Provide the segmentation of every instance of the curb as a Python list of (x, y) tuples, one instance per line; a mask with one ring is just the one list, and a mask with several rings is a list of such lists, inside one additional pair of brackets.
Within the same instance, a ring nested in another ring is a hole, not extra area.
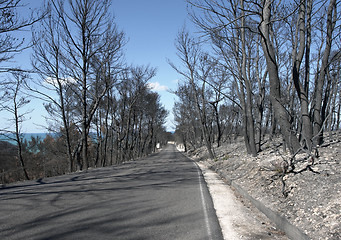
[(269, 218), (268, 219), (275, 223), (277, 228), (284, 232), (290, 239), (297, 240), (311, 240), (311, 238), (300, 230), (299, 228), (293, 225), (284, 217), (277, 212), (274, 211), (267, 207), (261, 202), (252, 197), (251, 195), (236, 183), (228, 177), (224, 175), (219, 171), (217, 172), (210, 164), (208, 167), (216, 172), (222, 179), (226, 180), (226, 183), (231, 186), (240, 194), (245, 198), (249, 200), (255, 207), (265, 215)]

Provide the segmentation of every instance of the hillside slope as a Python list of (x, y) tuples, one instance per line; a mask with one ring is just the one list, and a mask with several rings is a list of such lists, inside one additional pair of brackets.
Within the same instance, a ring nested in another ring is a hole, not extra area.
[(341, 238), (341, 161), (340, 157), (341, 149), (341, 133), (334, 133), (326, 138), (326, 143), (319, 148), (319, 157), (311, 159), (305, 154), (300, 154), (296, 158), (295, 170), (291, 173), (287, 173), (283, 175), (282, 166), (290, 157), (288, 154), (284, 153), (279, 139), (268, 141), (263, 144), (263, 151), (256, 157), (252, 157), (246, 154), (245, 148), (242, 139), (238, 139), (235, 143), (227, 144), (215, 149), (217, 158), (213, 160), (207, 159), (207, 153), (204, 147), (188, 153), (191, 157), (208, 165), (222, 176), (232, 180), (244, 189), (254, 198), (260, 201), (267, 207), (283, 216), (293, 225), (299, 228), (312, 239), (336, 240)]

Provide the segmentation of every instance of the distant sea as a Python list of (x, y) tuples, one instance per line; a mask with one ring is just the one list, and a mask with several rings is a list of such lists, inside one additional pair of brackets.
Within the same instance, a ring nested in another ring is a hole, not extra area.
[[(23, 133), (23, 140), (30, 141), (32, 137), (39, 137), (40, 141), (44, 140), (48, 134), (54, 136), (52, 135), (57, 135), (54, 133)], [(0, 141), (6, 141), (12, 144), (16, 144), (17, 143), (13, 140), (12, 139), (16, 136), (13, 134), (8, 134), (9, 138), (5, 136), (1, 135), (0, 136)]]

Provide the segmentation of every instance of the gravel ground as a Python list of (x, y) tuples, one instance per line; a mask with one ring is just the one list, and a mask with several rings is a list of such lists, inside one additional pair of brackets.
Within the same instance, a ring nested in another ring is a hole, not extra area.
[(326, 138), (326, 143), (319, 148), (319, 156), (313, 159), (309, 156), (305, 154), (296, 155), (295, 173), (288, 173), (283, 175), (283, 169), (290, 156), (283, 151), (279, 139), (265, 142), (262, 146), (262, 152), (256, 157), (250, 157), (246, 153), (242, 138), (237, 140), (231, 144), (224, 143), (221, 147), (215, 149), (217, 158), (213, 160), (208, 159), (205, 148), (200, 148), (187, 154), (197, 161), (201, 161), (212, 169), (234, 181), (245, 190), (254, 198), (260, 201), (269, 208), (287, 218), (289, 222), (296, 226), (309, 236), (312, 240), (337, 240), (341, 239), (341, 161), (340, 157), (341, 149), (341, 133), (335, 133)]

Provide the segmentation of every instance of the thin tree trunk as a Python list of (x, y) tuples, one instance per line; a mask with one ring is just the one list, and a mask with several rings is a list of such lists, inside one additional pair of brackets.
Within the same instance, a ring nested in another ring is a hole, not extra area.
[[(27, 172), (25, 164), (22, 153), (22, 141), (20, 137), (19, 131), (19, 127), (17, 119), (17, 116), (16, 117), (16, 141), (18, 146), (17, 151), (17, 155), (20, 163), (26, 180), (29, 180), (29, 176)], [(17, 115), (17, 113), (15, 114)]]
[[(301, 111), (302, 127), (302, 138), (308, 151), (312, 151), (312, 137), (313, 137), (311, 120), (309, 114), (309, 101), (308, 97), (309, 91), (308, 87), (309, 85), (309, 68), (309, 60), (311, 36), (311, 29), (310, 25), (311, 13), (311, 2), (307, 0), (307, 4), (306, 6), (305, 1), (301, 1), (300, 5), (298, 21), (296, 35), (292, 55), (293, 62), (292, 75), (293, 82), (300, 102)], [(305, 65), (306, 69), (305, 74), (304, 84), (302, 85), (300, 81), (300, 66), (303, 60), (304, 52), (306, 53), (305, 60)], [(308, 18), (307, 21), (307, 28), (305, 25), (305, 18), (306, 14)], [(299, 41), (299, 46), (298, 53), (296, 50), (298, 46)], [(305, 37), (307, 34), (307, 40)]]
[(341, 94), (339, 94), (339, 100), (337, 113), (336, 128), (335, 130), (339, 130), (340, 128), (341, 111)]
[(86, 171), (87, 170), (89, 166), (88, 163), (88, 144), (87, 125), (87, 112), (86, 93), (86, 87), (83, 86), (83, 95), (82, 102), (83, 100), (82, 118), (82, 153), (83, 167)]
[(19, 160), (21, 166), (26, 180), (29, 180), (29, 176), (27, 172), (25, 164), (22, 153), (22, 140), (20, 136), (20, 118), (18, 110), (20, 103), (18, 103), (18, 97), (20, 85), (19, 80), (18, 78), (17, 81), (14, 91), (13, 101), (14, 109), (13, 108), (14, 112), (15, 129), (15, 133), (17, 145), (17, 156)]
[(256, 76), (259, 90), (257, 102), (257, 114), (255, 139), (255, 143), (257, 152), (261, 152), (261, 142), (263, 135), (262, 133), (263, 131), (262, 125), (263, 121), (264, 109), (265, 89), (265, 80), (268, 73), (266, 69), (263, 77), (262, 78), (260, 77), (259, 64), (260, 55), (259, 48), (259, 44), (257, 44), (256, 68)]
[(108, 88), (107, 95), (108, 93), (107, 98), (106, 107), (105, 124), (105, 133), (104, 146), (103, 161), (102, 166), (104, 167), (106, 165), (107, 157), (108, 144), (109, 132), (109, 126), (108, 122), (109, 118), (110, 105), (110, 101), (109, 101), (111, 96), (110, 96), (109, 92), (110, 90)]
[(250, 81), (247, 74), (247, 65), (246, 44), (245, 27), (244, 4), (244, 0), (241, 0), (241, 8), (242, 12), (241, 25), (241, 30), (240, 28), (241, 33), (242, 55), (242, 67), (241, 65), (242, 71), (242, 80), (244, 84), (246, 91), (245, 111), (246, 119), (246, 126), (244, 126), (246, 129), (247, 139), (250, 150), (250, 154), (255, 157), (257, 154), (256, 146), (255, 142), (255, 138), (254, 123), (252, 109), (253, 104), (252, 103), (252, 93)]
[[(199, 117), (201, 125), (201, 129), (205, 143), (207, 149), (209, 154), (209, 158), (214, 159), (214, 155), (212, 149), (211, 143), (209, 139), (206, 123), (206, 117), (203, 112), (205, 107), (203, 102), (202, 110), (199, 103), (198, 89), (197, 91), (197, 89), (194, 83), (193, 77), (192, 79), (191, 77), (191, 82), (192, 88), (194, 95), (196, 107)], [(202, 97), (204, 97), (202, 92)], [(205, 99), (201, 100), (204, 101), (204, 100)]]
[(217, 126), (217, 147), (220, 147), (221, 140), (223, 132), (222, 134), (222, 131), (220, 121), (218, 107), (218, 102), (214, 102), (216, 103), (212, 103), (213, 109), (214, 107), (215, 118)]
[(326, 44), (319, 73), (316, 84), (315, 89), (315, 102), (313, 112), (313, 134), (315, 138), (314, 143), (315, 145), (319, 145), (323, 143), (323, 122), (324, 120), (322, 114), (322, 104), (323, 88), (327, 71), (328, 71), (328, 65), (330, 53), (332, 45), (332, 35), (335, 25), (335, 20), (336, 16), (332, 13), (336, 10), (336, 0), (331, 0), (328, 8), (327, 17), (327, 29)]

